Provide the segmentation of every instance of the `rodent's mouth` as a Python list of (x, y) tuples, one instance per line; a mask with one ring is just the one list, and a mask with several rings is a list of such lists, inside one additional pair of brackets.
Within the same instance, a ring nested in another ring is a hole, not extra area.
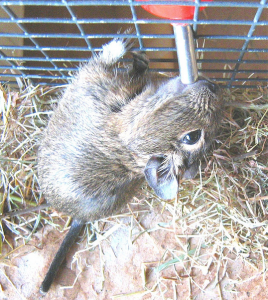
[(192, 179), (197, 175), (199, 167), (199, 163), (197, 162), (192, 163), (187, 169), (186, 168), (182, 175), (181, 178), (184, 179)]

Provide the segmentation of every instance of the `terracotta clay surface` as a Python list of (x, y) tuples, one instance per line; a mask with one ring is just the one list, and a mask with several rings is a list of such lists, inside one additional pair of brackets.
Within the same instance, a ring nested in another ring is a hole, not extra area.
[[(158, 271), (158, 267), (175, 258), (181, 258), (187, 248), (187, 240), (192, 250), (199, 246), (199, 239), (186, 239), (187, 235), (193, 234), (193, 229), (186, 226), (182, 228), (173, 225), (172, 216), (169, 212), (158, 207), (151, 208), (147, 207), (145, 212), (133, 216), (110, 219), (108, 223), (100, 224), (105, 227), (105, 232), (117, 228), (107, 239), (103, 240), (94, 249), (86, 250), (86, 240), (74, 246), (68, 255), (59, 275), (48, 294), (44, 296), (40, 295), (38, 291), (49, 265), (57, 250), (65, 234), (58, 231), (50, 226), (38, 231), (27, 245), (23, 245), (5, 259), (1, 265), (0, 274), (1, 289), (0, 298), (11, 300), (25, 299), (29, 300), (40, 299), (48, 300), (52, 299), (73, 300), (96, 299), (100, 300), (109, 299), (187, 299), (191, 296), (195, 299), (268, 299), (267, 280), (266, 274), (261, 274), (261, 261), (258, 269), (241, 258), (231, 253), (225, 253), (222, 261), (213, 250), (213, 246), (199, 250), (199, 267), (191, 262), (195, 255), (190, 260), (185, 256), (182, 262), (172, 264), (162, 271)], [(186, 237), (177, 237), (182, 235)], [(216, 283), (220, 282), (220, 286)]]

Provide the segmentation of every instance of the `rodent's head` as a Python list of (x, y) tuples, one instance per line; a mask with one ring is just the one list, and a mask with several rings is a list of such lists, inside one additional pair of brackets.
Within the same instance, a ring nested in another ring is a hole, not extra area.
[(128, 147), (147, 162), (144, 171), (145, 177), (150, 186), (152, 187), (158, 196), (164, 199), (170, 199), (175, 197), (178, 191), (179, 182), (180, 178), (191, 179), (197, 174), (200, 159), (205, 151), (210, 145), (218, 129), (221, 118), (223, 104), (220, 95), (220, 89), (216, 84), (202, 78), (190, 85), (183, 85), (178, 77), (170, 80), (160, 87), (154, 95), (149, 97), (144, 106), (139, 108), (140, 110), (132, 122), (127, 140)]

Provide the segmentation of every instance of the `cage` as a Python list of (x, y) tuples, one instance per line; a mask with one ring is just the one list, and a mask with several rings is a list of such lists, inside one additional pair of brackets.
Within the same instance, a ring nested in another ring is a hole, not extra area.
[[(135, 42), (133, 50), (146, 52), (150, 59), (150, 70), (164, 72), (178, 72), (178, 67), (174, 35), (170, 21), (153, 15), (142, 9), (141, 4), (172, 4), (189, 5), (188, 1), (140, 1), (125, 0), (109, 1), (105, 0), (93, 1), (61, 1), (57, 0), (47, 1), (1, 1), (0, 14), (1, 39), (0, 52), (0, 70), (1, 82), (14, 82), (16, 78), (30, 79), (34, 84), (51, 85), (63, 84), (70, 79), (81, 63), (86, 62), (94, 52), (98, 52), (103, 44), (112, 38), (121, 37), (132, 38)], [(199, 0), (195, 2), (196, 11), (193, 20), (188, 21), (193, 27), (195, 33), (197, 61), (200, 72), (209, 77), (216, 80), (226, 87), (254, 87), (266, 85), (268, 76), (268, 42), (268, 12), (266, 0), (238, 1), (215, 1), (211, 2)], [(204, 11), (198, 12), (199, 6), (206, 7)], [(175, 20), (174, 23), (183, 23), (183, 20)], [(131, 29), (130, 33), (126, 33), (127, 29)]]

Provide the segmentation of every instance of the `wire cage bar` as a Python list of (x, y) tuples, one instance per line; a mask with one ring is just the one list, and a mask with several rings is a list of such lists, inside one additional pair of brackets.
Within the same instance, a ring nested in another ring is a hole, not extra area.
[[(170, 20), (163, 19), (150, 14), (142, 9), (141, 4), (154, 4), (165, 5), (172, 4), (189, 5), (189, 1), (144, 1), (132, 0), (110, 1), (106, 0), (92, 1), (74, 1), (62, 0), (40, 1), (35, 0), (13, 1), (0, 1), (0, 79), (2, 84), (7, 82), (15, 84), (18, 79), (31, 80), (34, 84), (49, 85), (59, 85), (67, 83), (72, 77), (81, 64), (85, 63), (95, 53), (101, 50), (101, 46), (113, 38), (131, 38), (135, 42), (133, 51), (145, 51), (150, 59), (150, 71), (178, 73), (178, 67), (175, 40)], [(253, 88), (267, 86), (268, 72), (268, 9), (267, 0), (235, 1), (207, 1), (193, 0), (191, 4), (195, 6), (195, 12), (193, 20), (187, 20), (193, 27), (195, 33), (197, 61), (199, 72), (219, 82), (225, 87), (234, 88), (242, 87)], [(127, 56), (121, 60), (126, 63), (131, 62), (131, 56)], [(184, 20), (172, 20), (172, 23), (185, 23)], [(199, 7), (206, 7), (205, 11), (199, 11)]]

